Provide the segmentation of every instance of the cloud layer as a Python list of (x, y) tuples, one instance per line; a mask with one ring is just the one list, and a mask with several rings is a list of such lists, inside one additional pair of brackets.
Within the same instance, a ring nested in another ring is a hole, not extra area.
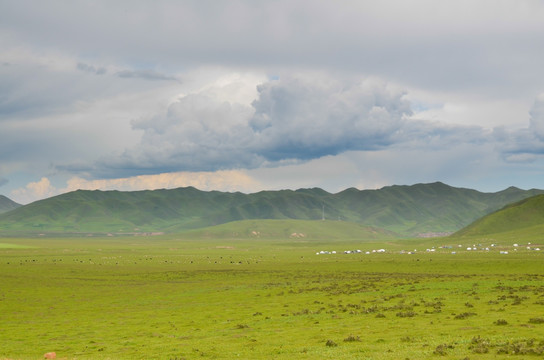
[[(482, 1), (385, 0), (380, 2), (345, 0), (334, 2), (316, 0), (259, 2), (246, 0), (223, 2), (162, 0), (154, 3), (138, 0), (69, 2), (4, 1), (0, 9), (0, 187), (18, 201), (30, 201), (78, 186), (140, 188), (139, 176), (148, 176), (149, 186), (170, 174), (208, 174), (209, 181), (201, 186), (221, 186), (214, 180), (231, 176), (241, 183), (235, 190), (250, 191), (256, 187), (269, 188), (320, 186), (332, 191), (349, 186), (371, 187), (396, 183), (439, 181), (494, 191), (511, 185), (537, 187), (542, 183), (544, 143), (544, 47), (538, 45), (544, 37), (544, 3), (538, 0)], [(242, 180), (235, 174), (245, 174), (250, 180)]]
[[(486, 0), (477, 2), (466, 0), (442, 2), (420, 0), (408, 2), (388, 0), (378, 2), (345, 0), (335, 2), (307, 0), (295, 2), (284, 0), (266, 4), (252, 1), (222, 2), (218, 3), (198, 1), (162, 1), (155, 3), (132, 1), (68, 3), (13, 2), (3, 7), (0, 19), (10, 37), (21, 44), (31, 42), (42, 48), (61, 48), (77, 54), (105, 54), (114, 60), (164, 65), (169, 67), (207, 65), (326, 68), (371, 73), (397, 82), (415, 84), (419, 87), (442, 89), (501, 91), (504, 86), (527, 87), (531, 77), (544, 75), (539, 66), (543, 49), (535, 45), (543, 31), (544, 4), (537, 0), (497, 1)], [(536, 91), (533, 86), (525, 91)]]
[[(256, 168), (264, 165), (273, 166), (288, 162), (304, 161), (354, 150), (373, 150), (383, 148), (399, 141), (404, 141), (398, 133), (405, 127), (406, 118), (412, 114), (409, 103), (405, 100), (403, 91), (377, 79), (368, 79), (360, 81), (348, 81), (323, 74), (298, 74), (258, 84), (254, 101), (244, 103), (222, 100), (219, 93), (232, 91), (230, 84), (183, 96), (169, 105), (163, 113), (147, 118), (133, 121), (133, 129), (143, 131), (142, 141), (135, 147), (127, 150), (119, 157), (105, 159), (95, 165), (98, 171), (105, 171), (109, 168), (116, 173), (124, 169), (146, 173), (160, 171), (209, 171), (238, 168)], [(256, 86), (253, 84), (241, 84), (238, 86)]]

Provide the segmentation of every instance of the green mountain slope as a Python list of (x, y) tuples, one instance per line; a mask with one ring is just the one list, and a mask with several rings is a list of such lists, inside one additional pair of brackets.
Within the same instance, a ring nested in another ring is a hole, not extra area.
[(0, 228), (5, 232), (30, 231), (39, 232), (107, 232), (124, 233), (165, 231), (172, 232), (204, 227), (248, 218), (259, 219), (315, 219), (321, 214), (321, 203), (313, 196), (300, 192), (289, 191), (265, 192), (249, 195), (239, 193), (205, 192), (190, 187), (168, 190), (141, 191), (133, 192), (107, 191), (88, 191), (80, 190), (32, 203), (4, 214), (0, 215)]
[(213, 239), (292, 239), (301, 241), (328, 240), (326, 241), (335, 240), (358, 239), (373, 240), (390, 239), (397, 236), (396, 234), (382, 229), (371, 227), (349, 222), (326, 220), (327, 221), (313, 220), (296, 220), (288, 219), (286, 220), (242, 220), (205, 228), (189, 231), (179, 234), (179, 236), (192, 239), (208, 238)]
[(506, 206), (499, 210), (481, 218), (455, 234), (457, 236), (478, 236), (510, 232), (519, 232), (538, 227), (544, 227), (544, 195), (537, 195)]
[(2, 195), (0, 195), (0, 214), (6, 212), (13, 210), (21, 206), (21, 205)]
[(86, 191), (80, 190), (32, 203), (0, 215), (0, 233), (35, 232), (106, 233), (177, 232), (217, 225), (240, 220), (255, 219), (278, 219), (321, 220), (324, 215), (327, 220), (338, 220), (382, 228), (406, 236), (413, 236), (422, 232), (451, 232), (459, 230), (477, 219), (510, 203), (544, 192), (540, 190), (523, 190), (511, 188), (495, 193), (483, 193), (469, 189), (455, 188), (438, 182), (431, 184), (420, 184), (409, 186), (391, 186), (376, 190), (358, 190), (353, 188), (334, 194), (318, 189), (263, 191), (252, 194), (199, 191), (192, 187), (164, 190), (127, 192), (113, 191)]
[(533, 190), (525, 191), (512, 187), (498, 193), (483, 193), (475, 190), (452, 187), (439, 182), (430, 184), (418, 184), (410, 186), (392, 186), (373, 191), (359, 191), (355, 189), (349, 189), (337, 195), (344, 198), (344, 208), (349, 209), (351, 215), (348, 220), (370, 224), (404, 234), (412, 235), (423, 232), (452, 232), (467, 225), (478, 218), (498, 209), (509, 203), (544, 192), (540, 190)]

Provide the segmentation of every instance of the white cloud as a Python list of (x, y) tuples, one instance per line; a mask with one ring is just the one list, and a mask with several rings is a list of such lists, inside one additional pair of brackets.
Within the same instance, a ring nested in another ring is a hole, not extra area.
[(11, 192), (11, 197), (17, 202), (22, 204), (26, 204), (36, 200), (43, 199), (57, 194), (56, 190), (51, 184), (48, 178), (42, 177), (40, 181), (28, 183), (26, 187), (17, 189)]
[(201, 190), (209, 191), (214, 190), (233, 192), (238, 191), (246, 192), (255, 191), (260, 188), (260, 184), (249, 176), (244, 171), (236, 170), (227, 170), (229, 171), (205, 172), (184, 172), (166, 173), (151, 175), (144, 175), (126, 178), (91, 180), (75, 177), (68, 180), (66, 188), (59, 190), (61, 192), (73, 191), (78, 189), (93, 190), (117, 190), (132, 191), (150, 189), (174, 188), (192, 186)]
[(505, 127), (511, 129), (519, 129), (527, 126), (529, 116), (527, 110), (531, 106), (530, 101), (524, 99), (520, 100), (510, 99), (475, 99), (474, 96), (467, 96), (451, 94), (433, 94), (423, 93), (416, 91), (409, 91), (408, 98), (412, 103), (414, 109), (414, 113), (411, 119), (423, 119), (441, 123), (464, 126), (480, 126), (487, 129), (491, 129), (497, 127)]

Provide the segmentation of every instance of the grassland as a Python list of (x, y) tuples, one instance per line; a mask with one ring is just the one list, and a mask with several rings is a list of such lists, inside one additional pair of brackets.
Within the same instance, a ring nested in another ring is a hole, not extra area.
[[(208, 233), (146, 237), (62, 238), (0, 238), (0, 359), (41, 359), (46, 352), (55, 351), (61, 359), (396, 359), (500, 359), (544, 358), (544, 245), (536, 232), (524, 239), (501, 235), (485, 238), (478, 237), (399, 240), (314, 237), (250, 236), (217, 229)], [(343, 254), (343, 250), (361, 250), (361, 253)], [(316, 255), (322, 249), (337, 254)], [(475, 245), (479, 250), (465, 250)], [(371, 252), (383, 248), (385, 253)]]

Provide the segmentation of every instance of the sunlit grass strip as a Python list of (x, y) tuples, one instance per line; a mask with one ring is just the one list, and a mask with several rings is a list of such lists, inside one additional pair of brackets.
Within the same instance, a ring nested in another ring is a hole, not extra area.
[(0, 249), (24, 249), (35, 248), (32, 246), (18, 244), (6, 243), (0, 243)]

